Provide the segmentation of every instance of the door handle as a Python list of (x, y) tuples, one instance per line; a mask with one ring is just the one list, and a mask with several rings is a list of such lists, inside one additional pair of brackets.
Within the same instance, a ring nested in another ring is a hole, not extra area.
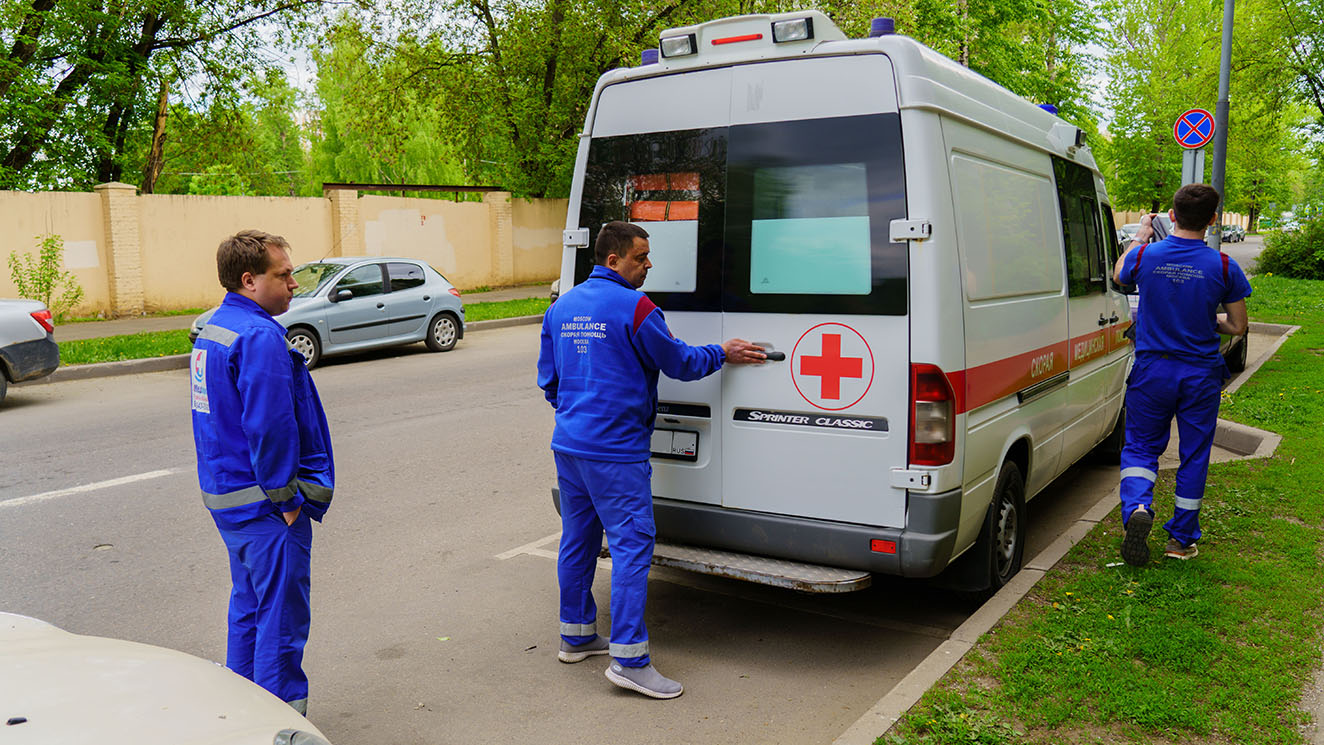
[(1109, 320), (1110, 324), (1116, 324), (1120, 319), (1114, 311)]
[(1098, 326), (1104, 326), (1108, 324), (1108, 321), (1101, 313), (1098, 320)]
[(385, 307), (384, 303), (379, 302), (379, 303), (375, 304), (378, 309), (382, 309)]
[(430, 295), (424, 295), (422, 299), (424, 300), (422, 301), (430, 301), (431, 298)]
[(780, 351), (770, 351), (765, 353), (767, 361), (772, 361), (777, 362), (784, 361), (786, 357), (785, 353)]

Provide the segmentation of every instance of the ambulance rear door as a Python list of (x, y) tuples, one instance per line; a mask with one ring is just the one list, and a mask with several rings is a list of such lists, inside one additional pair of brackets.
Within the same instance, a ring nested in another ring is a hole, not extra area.
[(907, 316), (907, 245), (889, 242), (890, 221), (907, 217), (901, 134), (891, 62), (882, 54), (763, 63), (733, 69), (728, 142), (722, 336), (759, 342), (786, 359), (757, 366), (726, 366), (721, 380), (722, 504), (728, 508), (898, 528), (905, 525), (906, 490), (890, 485), (890, 469), (906, 467), (909, 417), (909, 320)]
[[(602, 225), (613, 220), (632, 222), (648, 232), (652, 265), (642, 289), (662, 311), (672, 335), (694, 346), (722, 342), (721, 293), (725, 181), (731, 69), (719, 68), (624, 82), (604, 87), (597, 104), (584, 169), (578, 221), (591, 235), (590, 245), (575, 255), (575, 284), (585, 281), (593, 266), (593, 242)], [(653, 490), (657, 497), (712, 504), (721, 502), (721, 433), (716, 424), (720, 407), (722, 371), (697, 381), (683, 382), (660, 376), (659, 409), (652, 442)]]

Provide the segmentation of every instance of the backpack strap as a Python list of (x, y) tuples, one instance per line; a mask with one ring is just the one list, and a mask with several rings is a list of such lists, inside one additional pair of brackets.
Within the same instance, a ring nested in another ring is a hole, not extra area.
[(1148, 244), (1142, 244), (1137, 252), (1135, 266), (1132, 274), (1138, 279), (1138, 274), (1144, 251)]
[(1222, 276), (1225, 287), (1227, 286), (1229, 279), (1229, 256), (1225, 253), (1220, 252), (1222, 268)]

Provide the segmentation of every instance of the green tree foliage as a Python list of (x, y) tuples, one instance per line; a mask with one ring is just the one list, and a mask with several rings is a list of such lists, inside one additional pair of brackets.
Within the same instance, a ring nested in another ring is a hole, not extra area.
[(446, 134), (446, 110), (454, 105), (437, 87), (430, 60), (414, 38), (402, 34), (395, 43), (378, 43), (373, 40), (380, 32), (345, 14), (325, 34), (312, 56), (317, 65), (316, 108), (308, 128), (310, 166), (306, 183), (319, 193), (321, 182), (358, 182), (448, 185), (468, 183), (462, 164)]
[(458, 150), (466, 154), (468, 173), (530, 196), (562, 196), (568, 193), (577, 142), (596, 79), (610, 69), (638, 64), (639, 50), (656, 45), (660, 31), (731, 15), (776, 12), (816, 6), (835, 20), (849, 36), (865, 37), (872, 16), (896, 17), (899, 32), (910, 34), (1033, 101), (1058, 103), (1064, 115), (1091, 129), (1093, 118), (1081, 85), (1089, 60), (1083, 49), (1095, 33), (1083, 0), (966, 0), (955, 6), (940, 0), (889, 0), (857, 4), (842, 0), (794, 5), (756, 0), (721, 0), (703, 3), (687, 0), (627, 5), (605, 0), (537, 0), (519, 4), (479, 0), (453, 0), (449, 8), (450, 31), (425, 35), (417, 48), (426, 61), (426, 75), (445, 96), (446, 114)]
[(6, 0), (0, 2), (0, 132), (0, 188), (81, 188), (141, 172), (143, 163), (130, 159), (132, 133), (155, 115), (159, 81), (205, 80), (223, 87), (242, 77), (269, 42), (258, 33), (298, 32), (322, 0)]
[[(233, 90), (212, 97), (202, 110), (181, 102), (171, 105), (167, 120), (163, 170), (154, 190), (160, 193), (223, 194), (255, 194), (277, 196), (313, 195), (306, 185), (308, 162), (301, 125), (296, 119), (301, 104), (299, 93), (289, 85), (282, 71), (270, 69)], [(150, 143), (150, 130), (144, 127), (135, 134), (133, 159), (143, 163)]]
[(63, 238), (57, 235), (37, 236), (38, 251), (36, 255), (14, 251), (8, 257), (11, 279), (20, 297), (43, 302), (58, 320), (83, 300), (84, 292), (76, 277), (71, 272), (63, 270), (62, 258), (64, 245)]

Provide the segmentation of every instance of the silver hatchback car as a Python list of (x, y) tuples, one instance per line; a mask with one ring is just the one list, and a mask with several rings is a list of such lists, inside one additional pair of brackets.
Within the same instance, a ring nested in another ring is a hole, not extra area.
[[(424, 341), (433, 352), (449, 351), (464, 334), (465, 313), (460, 294), (441, 274), (424, 262), (412, 259), (381, 257), (334, 257), (298, 266), (293, 275), (298, 285), (288, 311), (275, 318), (285, 326), (290, 345), (302, 353), (310, 369), (326, 356)], [(196, 318), (189, 332), (193, 342), (216, 310), (212, 309)]]

